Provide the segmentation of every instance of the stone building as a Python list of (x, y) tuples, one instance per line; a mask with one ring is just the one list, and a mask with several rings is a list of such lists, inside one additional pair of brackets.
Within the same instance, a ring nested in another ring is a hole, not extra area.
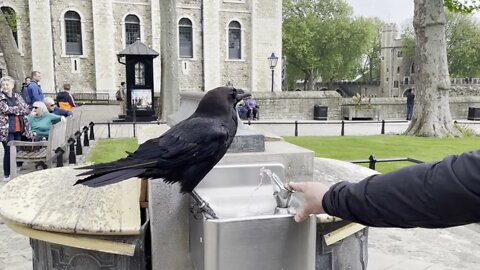
[(412, 88), (414, 83), (415, 67), (413, 59), (406, 59), (403, 54), (402, 49), (402, 41), (399, 35), (399, 33), (395, 24), (388, 24), (382, 29), (381, 52), (380, 85), (378, 96), (385, 97), (399, 97), (403, 96), (406, 90)]
[[(16, 40), (25, 63), (25, 71), (38, 70), (43, 74), (42, 86), (45, 92), (53, 92), (67, 82), (71, 84), (73, 92), (87, 92), (110, 93), (110, 98), (114, 99), (114, 93), (121, 81), (125, 81), (125, 67), (118, 62), (115, 55), (138, 38), (157, 52), (161, 52), (160, 18), (161, 0), (93, 0), (89, 1), (73, 0), (0, 0), (1, 9), (12, 9), (17, 19)], [(224, 85), (229, 81), (238, 87), (256, 91), (270, 91), (271, 74), (267, 58), (273, 51), (281, 60), (282, 1), (270, 0), (177, 0), (178, 50), (179, 80), (180, 91), (198, 91)], [(154, 62), (155, 92), (160, 92), (161, 54)], [(280, 82), (281, 72), (276, 72), (275, 81)], [(0, 57), (0, 66), (5, 67), (3, 57)], [(281, 85), (277, 84), (274, 89), (281, 92)]]

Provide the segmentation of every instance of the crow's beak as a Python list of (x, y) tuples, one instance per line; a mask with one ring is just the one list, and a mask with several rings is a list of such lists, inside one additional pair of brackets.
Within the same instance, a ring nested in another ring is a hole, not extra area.
[(251, 96), (251, 93), (245, 90), (240, 89), (236, 89), (236, 100), (239, 101)]

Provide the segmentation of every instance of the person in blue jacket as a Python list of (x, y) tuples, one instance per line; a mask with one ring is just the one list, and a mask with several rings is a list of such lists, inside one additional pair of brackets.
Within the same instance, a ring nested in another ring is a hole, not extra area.
[(371, 176), (357, 183), (339, 182), (329, 188), (317, 182), (289, 183), (292, 189), (299, 192), (304, 193), (305, 204), (297, 213), (294, 219), (298, 222), (305, 220), (309, 214), (317, 214), (324, 213), (369, 226), (410, 228), (414, 227), (433, 228), (442, 228), (463, 225), (480, 221), (480, 150), (476, 150), (457, 155), (446, 156), (442, 161), (426, 164), (421, 164), (407, 167), (385, 174), (379, 174)]
[(29, 106), (31, 110), (31, 108), (34, 102), (39, 101), (43, 101), (44, 97), (44, 94), (42, 89), (39, 83), (42, 77), (41, 78), (41, 73), (38, 71), (32, 71), (31, 75), (31, 79), (28, 84), (26, 89), (26, 93), (22, 93), (23, 97), (25, 101)]

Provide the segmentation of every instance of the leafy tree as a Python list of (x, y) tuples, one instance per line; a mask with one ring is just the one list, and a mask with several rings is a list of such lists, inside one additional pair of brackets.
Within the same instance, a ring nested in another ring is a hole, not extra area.
[(287, 61), (290, 66), (294, 65), (296, 69), (288, 68), (288, 77), (294, 80), (300, 78), (294, 77), (295, 73), (290, 71), (301, 71), (304, 77), (306, 90), (314, 90), (315, 78), (319, 77), (329, 81), (349, 78), (353, 78), (358, 70), (362, 57), (368, 50), (369, 41), (374, 37), (375, 26), (372, 20), (363, 18), (353, 19), (352, 14), (352, 8), (343, 0), (287, 0), (283, 2), (284, 7), (283, 26), (283, 52), (287, 57)]
[(448, 64), (449, 72), (452, 77), (476, 77), (480, 76), (480, 25), (471, 15), (459, 14), (460, 13), (446, 12), (446, 18), (447, 22), (446, 27), (447, 52), (448, 58)]
[(375, 31), (372, 39), (367, 41), (367, 42), (371, 43), (367, 45), (367, 50), (364, 56), (363, 64), (359, 72), (362, 76), (364, 81), (378, 81), (380, 78), (381, 58), (380, 60), (381, 43), (382, 29), (385, 24), (384, 22), (377, 18), (373, 18), (374, 27)]
[(453, 126), (452, 120), (449, 107), (449, 97), (450, 83), (447, 59), (447, 50), (445, 34), (445, 26), (446, 22), (444, 5), (449, 9), (458, 12), (471, 12), (476, 9), (480, 9), (480, 1), (476, 0), (466, 3), (462, 0), (414, 0), (414, 24), (416, 44), (415, 53), (415, 58), (420, 60), (416, 62), (416, 91), (415, 112), (412, 120), (406, 132), (408, 134), (420, 136), (435, 136), (439, 137), (452, 136), (460, 136), (460, 134)]
[[(449, 74), (453, 77), (476, 77), (480, 76), (480, 24), (469, 14), (461, 14), (453, 12), (446, 12), (446, 22), (445, 29), (447, 52)], [(415, 56), (415, 35), (412, 27), (406, 27), (402, 34), (402, 50), (405, 61), (412, 62)]]

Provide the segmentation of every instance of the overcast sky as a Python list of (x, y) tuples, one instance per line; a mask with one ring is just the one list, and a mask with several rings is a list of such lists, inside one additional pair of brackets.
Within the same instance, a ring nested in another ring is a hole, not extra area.
[(347, 0), (348, 3), (353, 7), (355, 16), (356, 15), (368, 17), (378, 17), (384, 21), (387, 22), (397, 23), (399, 26), (402, 25), (410, 19), (410, 21), (413, 17), (413, 11), (414, 9), (413, 0)]
[[(348, 3), (353, 7), (355, 16), (356, 15), (368, 17), (378, 17), (386, 22), (390, 22), (397, 23), (400, 27), (407, 23), (413, 19), (414, 9), (414, 0), (347, 0)], [(476, 17), (480, 19), (480, 12), (476, 12)]]

